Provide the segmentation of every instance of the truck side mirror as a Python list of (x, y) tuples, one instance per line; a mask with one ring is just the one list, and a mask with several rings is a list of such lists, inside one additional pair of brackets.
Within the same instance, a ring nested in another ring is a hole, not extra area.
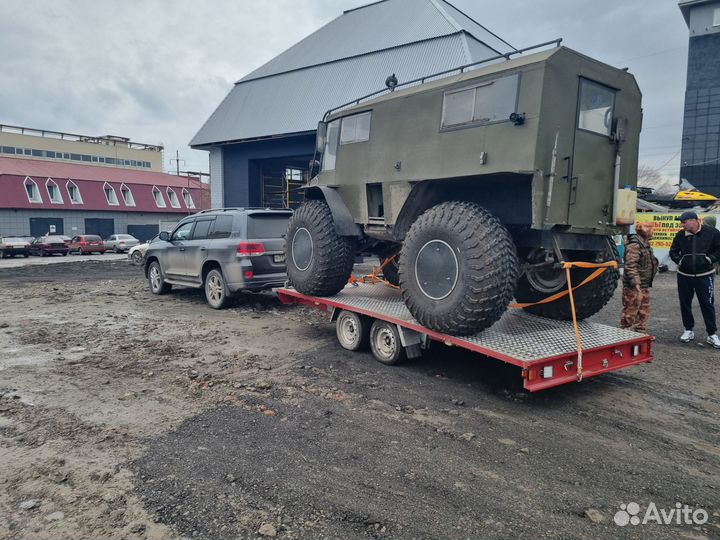
[(319, 173), (321, 164), (319, 160), (314, 159), (309, 162), (309, 178), (313, 178)]
[(324, 151), (327, 138), (327, 123), (322, 121), (318, 123), (316, 142), (316, 148), (317, 152), (321, 153)]

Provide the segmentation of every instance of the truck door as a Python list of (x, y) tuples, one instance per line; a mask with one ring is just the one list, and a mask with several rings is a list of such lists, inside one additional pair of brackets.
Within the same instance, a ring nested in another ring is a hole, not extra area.
[(569, 221), (573, 226), (586, 228), (603, 227), (612, 220), (616, 147), (611, 140), (616, 90), (587, 79), (580, 78), (578, 97), (578, 107), (570, 179), (569, 208)]

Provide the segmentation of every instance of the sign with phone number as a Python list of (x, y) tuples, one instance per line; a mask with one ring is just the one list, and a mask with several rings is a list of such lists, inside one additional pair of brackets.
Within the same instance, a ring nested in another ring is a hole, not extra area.
[[(646, 222), (650, 222), (654, 224), (653, 233), (653, 237), (651, 241), (651, 246), (654, 250), (658, 248), (665, 249), (669, 249), (677, 232), (682, 229), (681, 223), (677, 219), (681, 213), (638, 213), (636, 216), (636, 223)], [(714, 214), (705, 213), (698, 214), (701, 219)]]

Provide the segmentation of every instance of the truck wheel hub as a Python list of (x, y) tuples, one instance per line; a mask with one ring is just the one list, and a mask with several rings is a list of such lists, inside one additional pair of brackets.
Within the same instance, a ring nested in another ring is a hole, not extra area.
[(301, 271), (305, 271), (309, 268), (312, 261), (313, 253), (313, 242), (309, 231), (305, 228), (299, 228), (293, 236), (291, 250), (293, 262), (296, 268)]
[(432, 240), (424, 245), (419, 251), (415, 261), (415, 273), (418, 285), (423, 294), (434, 300), (441, 300), (449, 296), (455, 288), (458, 279), (459, 267), (457, 258), (451, 246), (442, 240)]

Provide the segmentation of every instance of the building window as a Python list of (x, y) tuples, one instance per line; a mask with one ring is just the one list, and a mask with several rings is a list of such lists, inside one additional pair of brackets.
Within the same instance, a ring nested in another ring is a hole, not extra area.
[(171, 207), (176, 208), (180, 208), (180, 205), (179, 200), (175, 191), (170, 188), (167, 188), (167, 192), (168, 198), (170, 202)]
[(121, 192), (125, 205), (134, 207), (135, 203), (134, 198), (130, 189), (123, 183), (121, 186)]
[(70, 201), (73, 204), (82, 204), (83, 202), (81, 194), (79, 189), (77, 185), (70, 180), (66, 184), (66, 186)]
[(340, 140), (341, 145), (365, 141), (369, 139), (370, 124), (371, 118), (371, 113), (369, 112), (359, 114), (343, 118), (341, 127)]
[(166, 204), (161, 191), (155, 186), (153, 186), (153, 191), (152, 189), (154, 199), (157, 207), (160, 208), (165, 208)]
[(114, 206), (118, 206), (119, 202), (114, 189), (111, 185), (106, 182), (103, 187), (106, 199), (109, 205)]
[(43, 201), (36, 182), (29, 177), (26, 177), (24, 183), (27, 197), (30, 203), (42, 203)]
[(46, 188), (51, 203), (56, 204), (63, 204), (63, 199), (60, 190), (55, 181), (50, 178), (48, 178), (46, 182)]
[(185, 206), (190, 209), (194, 209), (195, 205), (191, 194), (188, 189), (184, 188), (183, 187), (182, 194), (185, 204)]

